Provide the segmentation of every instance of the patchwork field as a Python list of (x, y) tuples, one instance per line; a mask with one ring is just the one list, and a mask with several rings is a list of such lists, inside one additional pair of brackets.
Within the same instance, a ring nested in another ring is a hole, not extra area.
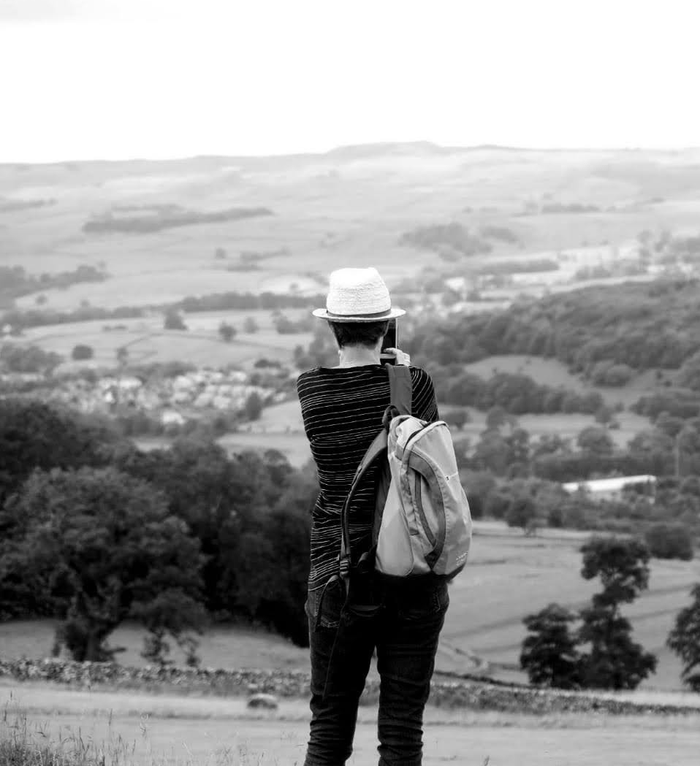
[[(698, 152), (537, 151), (490, 148), (446, 149), (425, 144), (347, 147), (322, 155), (264, 158), (205, 157), (161, 162), (79, 163), (44, 165), (0, 165), (0, 199), (14, 204), (0, 209), (0, 265), (22, 265), (29, 273), (56, 272), (87, 264), (104, 267), (111, 276), (106, 282), (42, 291), (47, 307), (67, 309), (86, 301), (104, 307), (173, 301), (188, 295), (234, 290), (318, 291), (330, 269), (350, 265), (376, 265), (391, 286), (409, 278), (421, 282), (420, 272), (444, 272), (456, 276), (491, 261), (552, 259), (560, 262), (560, 270), (520, 280), (511, 291), (511, 297), (534, 282), (537, 290), (570, 288), (575, 268), (614, 263), (637, 249), (636, 236), (644, 230), (694, 231), (700, 210)], [(495, 226), (509, 229), (516, 241), (491, 240), (491, 253), (455, 259), (398, 244), (401, 235), (417, 226), (458, 222), (473, 232)], [(154, 233), (133, 232), (87, 233), (81, 227), (96, 216), (118, 219), (148, 217), (167, 205), (202, 214), (232, 208), (266, 207), (273, 215), (166, 228)], [(34, 306), (39, 292), (19, 298), (19, 306)], [(40, 200), (51, 203), (17, 210), (16, 203)], [(590, 206), (588, 212), (575, 212), (575, 205)], [(241, 258), (253, 255), (243, 271)], [(558, 213), (547, 212), (553, 204), (560, 206)]]
[[(554, 601), (575, 608), (583, 606), (599, 586), (580, 577), (581, 558), (579, 549), (588, 534), (558, 530), (541, 530), (537, 536), (529, 537), (500, 523), (478, 521), (469, 566), (453, 583), (450, 592), (451, 601), (437, 659), (437, 673), (483, 672), (505, 680), (527, 680), (518, 668), (520, 646), (526, 633), (521, 619)], [(666, 690), (680, 689), (680, 662), (664, 645), (677, 611), (688, 603), (691, 585), (700, 579), (700, 561), (685, 562), (652, 560), (650, 589), (625, 611), (633, 623), (635, 639), (659, 657), (658, 671), (640, 688)], [(308, 654), (280, 638), (248, 629), (215, 627), (202, 636), (200, 653), (203, 665), (213, 667), (270, 667), (292, 669), (308, 669)], [(54, 627), (47, 621), (0, 623), (0, 655), (8, 657), (42, 657), (50, 654)], [(132, 665), (146, 664), (140, 656), (143, 631), (127, 624), (114, 633), (112, 645), (126, 648), (119, 656), (120, 663)]]
[[(290, 364), (293, 351), (297, 345), (307, 346), (311, 339), (311, 333), (279, 334), (274, 327), (272, 312), (257, 310), (236, 311), (232, 310), (189, 314), (184, 316), (187, 331), (167, 330), (163, 329), (163, 316), (158, 311), (147, 317), (135, 319), (103, 320), (35, 327), (26, 330), (21, 338), (7, 341), (35, 345), (63, 356), (67, 360), (58, 371), (82, 367), (115, 366), (117, 348), (127, 347), (129, 363), (138, 364), (143, 363), (177, 361), (187, 362), (200, 366), (221, 367), (229, 364), (245, 367), (262, 357)], [(71, 362), (71, 352), (77, 344), (86, 344), (94, 349), (94, 358), (88, 362)], [(218, 333), (218, 327), (223, 322), (233, 325), (237, 332), (233, 342), (225, 343)], [(282, 313), (291, 320), (296, 320), (306, 311), (290, 308)], [(245, 332), (245, 321), (250, 318), (254, 320), (259, 329), (255, 333)]]

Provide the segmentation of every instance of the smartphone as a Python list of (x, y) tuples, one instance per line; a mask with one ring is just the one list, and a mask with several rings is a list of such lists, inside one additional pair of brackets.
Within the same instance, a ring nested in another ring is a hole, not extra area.
[(382, 350), (380, 357), (381, 364), (395, 364), (395, 357), (393, 353), (385, 352), (385, 349), (390, 348), (399, 348), (397, 319), (393, 319), (389, 320), (389, 326), (383, 341)]

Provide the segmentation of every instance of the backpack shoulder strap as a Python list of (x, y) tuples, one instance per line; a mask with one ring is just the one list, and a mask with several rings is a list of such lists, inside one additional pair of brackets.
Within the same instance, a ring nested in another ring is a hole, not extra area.
[(404, 365), (386, 365), (389, 377), (391, 406), (395, 407), (400, 415), (410, 415), (412, 410), (412, 382), (410, 368)]
[(398, 415), (410, 415), (412, 407), (412, 381), (409, 367), (401, 365), (385, 365), (388, 371), (390, 386), (390, 404), (385, 411), (382, 428), (369, 447), (356, 471), (349, 493), (345, 500), (341, 513), (341, 550), (339, 558), (339, 569), (341, 578), (347, 582), (349, 576), (351, 560), (350, 549), (349, 514), (349, 508), (360, 482), (367, 470), (376, 460), (386, 457), (388, 434), (388, 426), (393, 416)]
[(368, 469), (378, 459), (386, 456), (388, 433), (383, 427), (369, 447), (358, 467), (354, 476), (351, 487), (341, 510), (341, 549), (339, 559), (339, 570), (341, 578), (347, 583), (349, 577), (351, 560), (350, 547), (349, 508), (361, 481)]

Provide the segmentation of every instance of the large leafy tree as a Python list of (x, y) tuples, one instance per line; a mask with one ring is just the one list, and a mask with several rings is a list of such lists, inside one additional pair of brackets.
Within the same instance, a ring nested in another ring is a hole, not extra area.
[(598, 602), (605, 605), (618, 605), (631, 602), (644, 590), (648, 588), (650, 551), (642, 540), (611, 537), (594, 537), (580, 548), (583, 555), (582, 577), (588, 581), (599, 576), (603, 586), (603, 591), (595, 597)]
[[(115, 430), (105, 421), (94, 416), (84, 416), (64, 409), (51, 406), (35, 400), (9, 398), (0, 400), (0, 509), (8, 496), (16, 491), (34, 469), (67, 468), (106, 465), (109, 460), (111, 450), (120, 438)], [(9, 532), (0, 526), (0, 536), (6, 536)]]
[(582, 576), (588, 580), (599, 576), (604, 589), (593, 596), (591, 607), (581, 611), (582, 624), (579, 634), (579, 642), (590, 647), (590, 651), (581, 657), (581, 673), (584, 685), (595, 688), (634, 689), (649, 675), (655, 671), (657, 658), (631, 639), (631, 623), (620, 612), (620, 605), (631, 602), (648, 586), (650, 553), (643, 540), (595, 537), (582, 547), (583, 559)]
[(159, 487), (166, 496), (171, 513), (184, 520), (200, 543), (205, 559), (202, 569), (207, 609), (222, 616), (238, 616), (265, 623), (296, 642), (304, 644), (308, 641), (304, 611), (309, 557), (310, 509), (318, 491), (317, 479), (308, 472), (295, 471), (280, 451), (268, 450), (263, 456), (249, 451), (229, 457), (221, 446), (205, 439), (188, 438), (177, 440), (170, 450), (159, 450), (145, 454), (133, 449), (118, 455), (117, 462), (122, 469)]
[(679, 656), (683, 663), (682, 677), (684, 682), (690, 686), (693, 691), (700, 692), (700, 582), (693, 587), (691, 592), (692, 602), (678, 613), (674, 627), (668, 637), (667, 642), (668, 646)]
[(575, 621), (577, 615), (556, 603), (552, 603), (542, 610), (523, 619), (529, 634), (524, 640), (520, 657), (520, 665), (527, 673), (531, 683), (565, 689), (577, 688), (579, 684), (579, 654), (576, 648), (576, 641), (570, 630), (570, 624)]
[(63, 620), (57, 636), (77, 660), (99, 661), (111, 658), (108, 638), (125, 619), (138, 619), (151, 631), (170, 634), (180, 641), (190, 632), (201, 628), (205, 616), (201, 605), (200, 552), (184, 521), (170, 514), (165, 497), (152, 486), (112, 468), (36, 471), (6, 505), (5, 515), (18, 533), (4, 550), (0, 582), (14, 588), (26, 577), (42, 596), (43, 611)]
[[(593, 596), (590, 606), (580, 611), (581, 626), (572, 637), (567, 626), (575, 617), (560, 605), (552, 604), (540, 613), (526, 617), (525, 622), (531, 634), (525, 640), (520, 662), (533, 682), (554, 685), (578, 685), (587, 688), (633, 689), (656, 669), (657, 658), (631, 639), (631, 623), (620, 613), (620, 605), (631, 602), (648, 586), (650, 553), (644, 543), (637, 540), (610, 538), (593, 538), (583, 546), (582, 577), (589, 580), (600, 576), (604, 589)], [(584, 647), (589, 651), (581, 651), (575, 647)]]

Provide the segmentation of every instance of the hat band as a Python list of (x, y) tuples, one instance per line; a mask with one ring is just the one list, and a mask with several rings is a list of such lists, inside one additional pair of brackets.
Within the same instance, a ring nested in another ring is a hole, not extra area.
[(342, 318), (372, 317), (381, 318), (386, 316), (391, 313), (391, 306), (387, 309), (379, 312), (367, 313), (366, 312), (354, 314), (340, 314), (327, 310), (327, 315), (335, 317)]

